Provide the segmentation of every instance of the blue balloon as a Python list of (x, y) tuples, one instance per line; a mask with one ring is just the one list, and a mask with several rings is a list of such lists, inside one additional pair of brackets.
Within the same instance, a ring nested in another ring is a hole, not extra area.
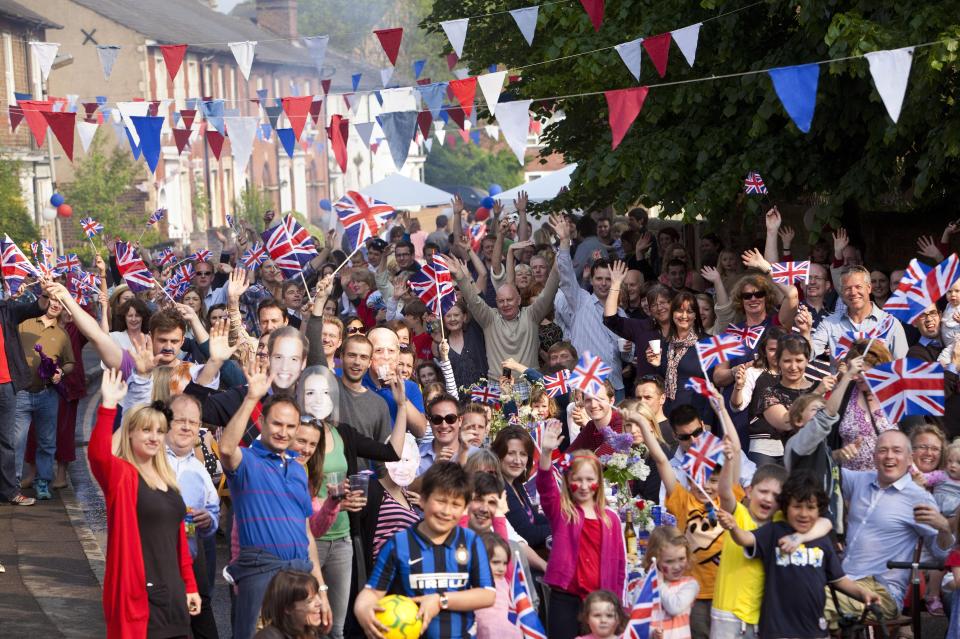
[(503, 190), (502, 186), (495, 183), (490, 185), (488, 191), (490, 196), (494, 196), (500, 194)]
[(331, 211), (332, 209), (332, 205), (329, 199), (322, 199), (319, 201), (319, 205), (322, 210)]
[(64, 203), (65, 199), (63, 195), (59, 193), (55, 193), (51, 196), (50, 200), (51, 206), (58, 207)]
[(488, 196), (482, 199), (482, 205), (484, 208), (491, 209), (495, 206), (495, 201), (493, 197)]

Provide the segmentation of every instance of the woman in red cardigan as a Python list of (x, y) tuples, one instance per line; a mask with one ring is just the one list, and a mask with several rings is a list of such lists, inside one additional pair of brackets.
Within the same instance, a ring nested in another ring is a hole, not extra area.
[(194, 578), (184, 525), (186, 510), (164, 451), (164, 435), (168, 428), (168, 417), (162, 406), (138, 406), (124, 415), (119, 448), (115, 456), (111, 448), (111, 435), (117, 406), (128, 390), (118, 370), (106, 370), (101, 385), (102, 401), (88, 447), (89, 462), (94, 475), (103, 490), (107, 508), (108, 542), (103, 604), (109, 639), (161, 639), (190, 636), (189, 616), (200, 612), (200, 598)]

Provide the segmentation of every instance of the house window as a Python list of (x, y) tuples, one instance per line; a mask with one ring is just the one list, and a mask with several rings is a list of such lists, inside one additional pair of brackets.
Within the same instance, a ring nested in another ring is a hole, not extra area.
[(154, 99), (161, 100), (168, 98), (167, 87), (167, 81), (168, 75), (162, 54), (155, 55), (154, 76), (156, 89)]
[(15, 99), (14, 93), (16, 89), (16, 79), (14, 67), (13, 55), (12, 36), (8, 33), (2, 33), (2, 39), (4, 62), (6, 100), (8, 104), (13, 104)]
[(188, 60), (187, 89), (187, 94), (192, 97), (193, 96), (200, 96), (200, 85), (199, 66), (196, 60)]

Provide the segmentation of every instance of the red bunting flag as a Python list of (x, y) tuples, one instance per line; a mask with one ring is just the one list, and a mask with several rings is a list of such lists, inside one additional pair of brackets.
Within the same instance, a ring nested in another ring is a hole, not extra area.
[(595, 31), (599, 31), (604, 17), (604, 0), (580, 0), (581, 4), (588, 15)]
[(421, 78), (416, 81), (418, 85), (427, 85), (431, 83), (431, 79), (429, 78)]
[(604, 93), (609, 109), (609, 122), (612, 132), (612, 149), (616, 149), (634, 121), (641, 111), (649, 89), (644, 86), (611, 91), (607, 91)]
[(420, 131), (425, 139), (429, 138), (430, 129), (433, 119), (431, 112), (428, 110), (418, 112), (417, 123)]
[(462, 80), (454, 80), (450, 82), (448, 86), (450, 90), (461, 105), (466, 117), (470, 117), (475, 96), (477, 83), (476, 77), (469, 77)]
[(178, 151), (178, 154), (182, 154), (183, 150), (188, 144), (191, 133), (190, 129), (179, 129), (175, 128), (172, 129)]
[(310, 110), (313, 97), (309, 96), (287, 97), (282, 98), (282, 108), (289, 121), (294, 133), (295, 139), (299, 141), (301, 135), (306, 123)]
[(451, 119), (454, 121), (461, 130), (464, 129), (465, 123), (465, 114), (462, 108), (450, 106), (451, 107), (446, 107), (446, 110)]
[(181, 66), (187, 48), (187, 44), (178, 44), (176, 45), (161, 45), (160, 47), (169, 76), (173, 80), (176, 76)]
[(24, 111), (20, 106), (11, 104), (8, 108), (9, 117), (11, 129), (11, 133), (15, 133), (24, 116)]
[(450, 52), (452, 53), (447, 54), (446, 58), (448, 66), (448, 70), (451, 72), (458, 62), (459, 58), (456, 53)]
[(315, 126), (319, 126), (319, 117), (321, 113), (322, 109), (323, 99), (316, 99), (311, 102), (310, 109), (310, 114)]
[(659, 35), (647, 37), (643, 39), (642, 43), (653, 63), (660, 77), (663, 78), (666, 71), (671, 40), (671, 33), (667, 32)]
[(321, 85), (323, 92), (325, 96), (329, 94), (329, 92), (331, 85), (332, 79), (321, 79)]
[(330, 147), (333, 152), (338, 165), (343, 173), (346, 173), (347, 160), (346, 151), (346, 146), (349, 133), (349, 119), (344, 119), (338, 114), (334, 114), (331, 118), (331, 122), (329, 127), (327, 127), (327, 134)]
[(38, 147), (42, 147), (46, 138), (47, 122), (42, 113), (52, 111), (53, 100), (20, 100), (18, 103), (23, 110), (23, 114), (34, 137), (36, 143)]
[(192, 125), (198, 110), (192, 109), (183, 109), (179, 111), (183, 122), (183, 126), (188, 130), (192, 129)]
[(206, 140), (216, 159), (219, 161), (225, 137), (213, 128), (208, 128), (206, 131)]
[(82, 105), (86, 113), (85, 117), (86, 121), (91, 122), (96, 122), (95, 116), (100, 104), (96, 102), (83, 102)]
[(374, 31), (379, 40), (384, 51), (391, 63), (395, 66), (399, 50), (403, 35), (403, 28), (392, 28), (390, 29), (382, 29)]
[(66, 155), (71, 162), (73, 161), (74, 137), (76, 112), (43, 112), (43, 116), (50, 127)]

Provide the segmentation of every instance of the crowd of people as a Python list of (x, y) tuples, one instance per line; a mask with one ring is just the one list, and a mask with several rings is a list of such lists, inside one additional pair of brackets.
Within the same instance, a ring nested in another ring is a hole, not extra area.
[[(659, 639), (823, 638), (866, 607), (906, 638), (911, 627), (896, 621), (906, 609), (959, 616), (960, 434), (956, 398), (960, 345), (960, 282), (909, 325), (893, 319), (882, 308), (904, 275), (877, 255), (869, 268), (843, 228), (800, 254), (776, 207), (765, 213), (759, 246), (725, 246), (719, 237), (650, 220), (645, 209), (550, 215), (535, 229), (522, 194), (508, 215), (499, 204), (485, 220), (456, 200), (428, 234), (406, 213), (353, 252), (334, 231), (314, 240), (318, 254), (292, 279), (269, 258), (248, 271), (239, 259), (258, 237), (249, 225), (224, 231), (219, 258), (196, 261), (191, 286), (174, 303), (156, 290), (132, 292), (117, 269), (115, 250), (95, 261), (101, 293), (84, 301), (50, 275), (0, 300), (0, 410), (16, 416), (0, 428), (0, 494), (13, 505), (36, 507), (68, 482), (79, 400), (86, 394), (82, 349), (94, 348), (103, 366), (99, 408), (87, 450), (91, 469), (105, 496), (108, 528), (103, 604), (109, 638), (219, 637), (211, 596), (215, 583), (229, 587), (233, 638), (383, 637), (379, 600), (388, 593), (415, 600), (427, 638), (526, 637), (510, 615), (518, 573), (550, 639), (605, 639), (623, 634), (645, 576), (656, 570), (658, 598), (649, 629)], [(907, 358), (943, 365), (945, 413), (891, 420), (864, 377), (872, 367)], [(410, 286), (412, 275), (447, 265), (457, 300), (438, 317)], [(707, 336), (739, 335), (744, 354), (704, 371), (695, 344)], [(911, 561), (917, 551), (944, 569), (925, 573), (921, 601), (908, 596), (909, 571), (887, 568), (888, 560)], [(593, 393), (561, 382), (590, 356), (608, 367)], [(694, 479), (686, 460), (714, 435), (724, 450), (710, 471)], [(960, 226), (950, 224), (939, 240), (920, 238), (920, 257), (940, 262)], [(770, 277), (776, 263), (810, 261), (807, 278), (788, 282)], [(217, 543), (229, 548), (227, 566), (217, 566)], [(953, 619), (949, 637), (960, 637), (960, 620)], [(154, 276), (162, 283), (169, 270), (155, 265)]]

